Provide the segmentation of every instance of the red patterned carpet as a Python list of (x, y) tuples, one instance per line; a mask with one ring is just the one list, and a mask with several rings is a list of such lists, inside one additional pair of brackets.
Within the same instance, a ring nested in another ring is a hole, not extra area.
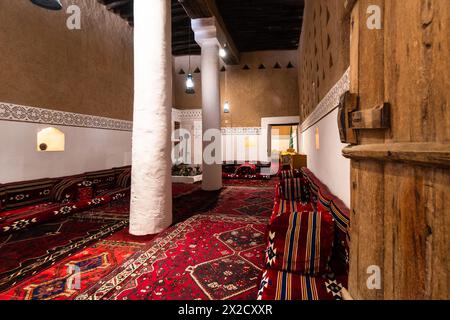
[(8, 235), (0, 236), (0, 290), (7, 288), (28, 276), (42, 270), (65, 257), (76, 252), (85, 247), (122, 229), (128, 225), (128, 209), (119, 203), (115, 206), (107, 206), (94, 210), (73, 215), (64, 219), (39, 225), (31, 229)]
[[(263, 236), (273, 202), (273, 189), (229, 187), (215, 194), (194, 191), (189, 195), (174, 201), (175, 220), (183, 221), (152, 240), (130, 237), (124, 229), (56, 263), (46, 270), (29, 277), (9, 290), (0, 294), (0, 299), (15, 299), (19, 300), (40, 299), (178, 299), (186, 300), (199, 299), (256, 299), (257, 291), (257, 281), (262, 263), (264, 246)], [(67, 269), (70, 265), (79, 267), (81, 274), (80, 288), (73, 289), (68, 285), (74, 281)], [(128, 204), (114, 206), (108, 211), (112, 215), (128, 210)], [(87, 215), (96, 215), (95, 209)], [(186, 214), (180, 217), (180, 212)]]
[(102, 299), (115, 300), (157, 300), (232, 299), (256, 299), (257, 291), (257, 280), (262, 266), (264, 246), (264, 233), (267, 222), (266, 218), (221, 215), (197, 215), (169, 230), (162, 235), (154, 239), (149, 246), (135, 254), (124, 264), (87, 291), (78, 295), (76, 299), (85, 300), (98, 300)]

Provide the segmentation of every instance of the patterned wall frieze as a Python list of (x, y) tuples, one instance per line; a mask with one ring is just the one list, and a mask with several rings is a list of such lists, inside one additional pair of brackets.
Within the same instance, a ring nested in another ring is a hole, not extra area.
[(342, 94), (349, 90), (350, 86), (350, 69), (348, 69), (341, 78), (335, 85), (327, 94), (317, 106), (314, 110), (302, 124), (300, 128), (301, 132), (305, 132), (307, 130), (312, 126), (316, 124), (327, 115), (338, 107)]
[(185, 110), (174, 109), (176, 114), (177, 114), (177, 119), (182, 122), (193, 121), (202, 121), (202, 111), (201, 109), (197, 109)]
[[(67, 126), (91, 128), (123, 131), (127, 131), (131, 132), (133, 127), (133, 122), (129, 121), (89, 115), (60, 111), (0, 102), (0, 120), (43, 124)], [(187, 122), (202, 122), (202, 109), (184, 110), (172, 109), (172, 116), (174, 121)], [(262, 128), (258, 127), (226, 127), (221, 129), (223, 135), (261, 135)]]
[(226, 128), (222, 128), (222, 135), (261, 135), (261, 133), (262, 129), (258, 127), (232, 127), (234, 128), (228, 127), (224, 127)]
[(53, 110), (0, 102), (0, 120), (45, 124), (67, 126), (91, 128), (124, 131), (132, 131), (132, 122), (128, 121), (103, 117)]

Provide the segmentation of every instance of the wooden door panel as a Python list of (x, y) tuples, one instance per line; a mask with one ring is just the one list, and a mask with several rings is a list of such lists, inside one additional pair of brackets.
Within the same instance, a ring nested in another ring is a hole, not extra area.
[[(352, 198), (349, 294), (358, 299), (450, 299), (450, 293), (450, 229), (449, 195), (450, 191), (450, 120), (448, 108), (450, 97), (449, 38), (450, 2), (442, 0), (409, 0), (405, 1), (389, 0), (358, 0), (352, 12), (351, 50), (351, 90), (360, 97), (360, 110), (369, 109), (384, 102), (391, 103), (391, 130), (358, 130), (358, 140), (361, 145), (346, 148), (343, 153), (352, 160), (351, 167)], [(377, 5), (381, 8), (383, 21), (381, 30), (368, 30), (366, 23), (368, 5)], [(367, 287), (368, 268), (375, 265), (381, 268), (382, 288), (372, 290)]]

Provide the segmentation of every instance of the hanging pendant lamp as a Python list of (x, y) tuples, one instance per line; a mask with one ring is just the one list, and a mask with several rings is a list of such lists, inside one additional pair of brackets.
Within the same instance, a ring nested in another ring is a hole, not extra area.
[(32, 3), (43, 8), (50, 10), (60, 10), (62, 9), (62, 5), (60, 1), (61, 0), (31, 0)]
[(189, 94), (195, 94), (195, 86), (192, 73), (187, 75), (186, 84), (186, 93)]
[(191, 54), (190, 50), (191, 48), (190, 44), (191, 40), (190, 34), (191, 36), (191, 30), (189, 24), (188, 26), (188, 65), (188, 74), (186, 78), (186, 94), (191, 94), (189, 95), (195, 94), (195, 85), (192, 73), (191, 72)]

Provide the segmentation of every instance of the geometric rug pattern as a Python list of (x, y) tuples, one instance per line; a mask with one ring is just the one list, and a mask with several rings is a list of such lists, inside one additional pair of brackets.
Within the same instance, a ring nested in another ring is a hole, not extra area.
[(93, 211), (75, 214), (60, 220), (38, 225), (30, 229), (8, 235), (0, 236), (0, 291), (11, 286), (25, 278), (38, 272), (54, 264), (65, 257), (74, 253), (128, 226), (128, 210), (106, 206)]
[(264, 233), (268, 218), (245, 216), (215, 215), (197, 215), (169, 230), (157, 238), (146, 248), (136, 253), (122, 265), (96, 285), (80, 295), (75, 299), (84, 300), (171, 300), (246, 299), (254, 300), (257, 296), (257, 280), (262, 268), (264, 248)]
[[(128, 235), (127, 228), (123, 227), (111, 235), (106, 235), (84, 245), (52, 262), (46, 269), (28, 274), (8, 290), (0, 292), (0, 299), (25, 300), (39, 299), (66, 300), (78, 299), (97, 300), (101, 299), (112, 300), (150, 299), (155, 300), (234, 299), (255, 300), (257, 296), (257, 279), (262, 268), (264, 253), (264, 234), (273, 205), (273, 189), (270, 181), (265, 185), (254, 187), (227, 187), (212, 195), (191, 187), (189, 194), (174, 200), (174, 218), (177, 224), (154, 238), (133, 238)], [(108, 207), (104, 212), (93, 210), (83, 213), (85, 222), (96, 218), (122, 220), (128, 217), (129, 201)]]

